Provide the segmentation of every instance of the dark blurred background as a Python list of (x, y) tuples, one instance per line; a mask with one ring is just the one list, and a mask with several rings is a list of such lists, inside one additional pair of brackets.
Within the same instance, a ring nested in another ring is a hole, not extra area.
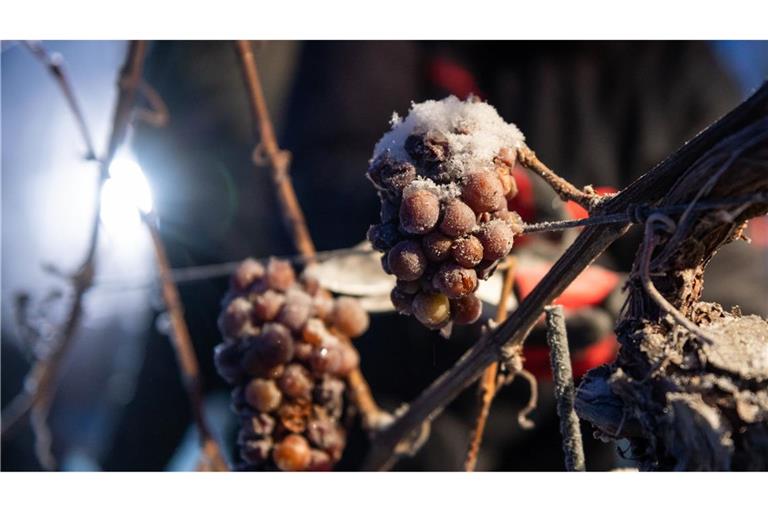
[[(364, 238), (368, 225), (378, 221), (378, 200), (363, 176), (375, 143), (386, 130), (393, 110), (405, 115), (411, 101), (475, 94), (495, 105), (504, 119), (518, 125), (542, 160), (578, 185), (625, 186), (748, 95), (768, 74), (768, 43), (755, 41), (683, 42), (272, 42), (254, 44), (265, 90), (282, 146), (293, 152), (292, 176), (315, 241), (320, 250), (353, 246)], [(136, 123), (131, 142), (118, 157), (111, 184), (105, 188), (102, 218), (106, 234), (99, 249), (97, 285), (86, 295), (84, 319), (64, 366), (50, 418), (55, 454), (63, 470), (193, 470), (198, 446), (167, 334), (167, 322), (156, 285), (150, 244), (127, 195), (144, 193), (142, 175), (146, 176), (173, 267), (178, 268), (293, 253), (266, 171), (255, 172), (250, 162), (254, 134), (240, 71), (231, 42), (162, 42), (151, 43), (143, 75), (164, 101), (171, 119), (165, 128)], [(96, 167), (82, 159), (83, 146), (62, 97), (43, 67), (20, 44), (2, 44), (2, 407), (20, 390), (29, 362), (16, 328), (14, 304), (20, 291), (33, 298), (32, 319), (45, 330), (54, 327), (69, 296), (66, 282), (42, 270), (44, 262), (74, 270), (86, 248)], [(390, 410), (413, 398), (461, 355), (477, 336), (476, 328), (460, 329), (449, 342), (425, 330), (411, 318), (379, 313), (359, 343), (363, 370), (380, 402)], [(534, 430), (521, 430), (515, 417), (529, 395), (527, 385), (518, 381), (503, 389), (494, 404), (478, 465), (479, 470), (557, 470), (563, 467), (550, 383), (543, 376)], [(127, 45), (120, 41), (45, 42), (47, 49), (61, 53), (97, 142), (105, 143), (115, 95), (115, 78)], [(212, 349), (219, 341), (215, 318), (228, 281), (225, 276), (179, 283), (206, 386), (206, 406), (217, 433), (234, 453), (234, 417), (228, 410), (229, 391), (213, 370)], [(734, 243), (719, 253), (707, 274), (706, 298), (768, 317), (768, 232), (764, 218), (753, 223), (753, 244)], [(475, 396), (471, 387), (435, 422), (430, 440), (417, 457), (400, 462), (398, 469), (455, 470), (461, 468)], [(2, 441), (2, 470), (37, 470), (31, 431), (26, 426)], [(617, 455), (617, 446), (596, 441), (584, 427), (588, 469), (605, 470), (630, 463)], [(613, 247), (600, 262), (615, 272), (628, 272), (638, 240), (632, 233)], [(339, 469), (355, 470), (365, 453), (367, 440), (356, 426)], [(558, 208), (534, 179), (535, 218), (545, 218)]]

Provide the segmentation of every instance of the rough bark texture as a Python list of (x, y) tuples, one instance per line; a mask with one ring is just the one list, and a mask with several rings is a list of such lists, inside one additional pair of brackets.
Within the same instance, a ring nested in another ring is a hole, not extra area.
[[(666, 221), (666, 230), (648, 228), (628, 284), (629, 295), (623, 316), (616, 329), (621, 349), (614, 363), (590, 372), (579, 387), (576, 406), (579, 417), (592, 423), (600, 435), (609, 438), (627, 438), (641, 469), (674, 470), (768, 470), (768, 322), (756, 316), (742, 316), (738, 309), (728, 312), (719, 304), (700, 302), (706, 264), (721, 246), (739, 239), (748, 219), (768, 212), (768, 117), (765, 105), (754, 113), (752, 121), (707, 151), (671, 188), (659, 206), (762, 194), (762, 198), (723, 210), (691, 211), (671, 219), (649, 218), (649, 222)], [(695, 326), (696, 333), (673, 316), (664, 299)], [(656, 289), (663, 299), (655, 297)]]

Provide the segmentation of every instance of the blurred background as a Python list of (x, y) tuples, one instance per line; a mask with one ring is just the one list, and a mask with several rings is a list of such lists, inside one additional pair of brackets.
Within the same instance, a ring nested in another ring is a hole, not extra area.
[[(756, 41), (681, 42), (310, 42), (276, 41), (253, 44), (281, 146), (293, 152), (292, 177), (318, 250), (349, 247), (363, 240), (369, 224), (378, 222), (378, 201), (364, 174), (374, 145), (386, 130), (393, 110), (405, 115), (411, 101), (476, 94), (496, 107), (505, 120), (516, 123), (543, 161), (576, 184), (622, 188), (743, 99), (768, 76), (768, 43)], [(103, 237), (99, 246), (96, 284), (85, 296), (85, 314), (64, 364), (50, 416), (54, 451), (61, 470), (193, 470), (197, 459), (196, 436), (167, 334), (168, 322), (157, 286), (151, 245), (135, 206), (156, 210), (173, 268), (229, 263), (251, 256), (288, 255), (295, 252), (282, 223), (267, 171), (251, 166), (254, 135), (245, 89), (232, 42), (151, 42), (143, 77), (163, 100), (170, 119), (164, 127), (135, 122), (129, 142), (117, 156), (102, 194)], [(45, 269), (49, 263), (68, 273), (78, 266), (87, 247), (97, 166), (83, 159), (84, 148), (66, 103), (45, 68), (21, 44), (3, 41), (0, 68), (2, 83), (2, 404), (4, 408), (23, 386), (31, 355), (17, 328), (20, 293), (30, 298), (27, 315), (46, 341), (59, 322), (70, 297), (69, 283)], [(378, 400), (390, 410), (412, 399), (463, 353), (478, 336), (477, 328), (460, 329), (448, 342), (422, 328), (414, 319), (390, 314), (375, 314), (369, 332), (358, 341), (363, 370)], [(556, 417), (542, 352), (543, 334), (534, 332), (528, 357), (540, 381), (540, 406), (531, 416), (537, 428), (525, 431), (517, 424), (517, 414), (528, 398), (528, 385), (517, 381), (501, 391), (493, 407), (478, 464), (478, 470), (560, 470), (563, 466)], [(128, 44), (121, 41), (48, 41), (44, 47), (61, 55), (100, 151), (106, 142), (116, 93), (116, 77)], [(219, 276), (184, 280), (179, 285), (206, 386), (206, 407), (215, 430), (234, 458), (235, 417), (229, 410), (229, 390), (213, 369), (212, 352), (219, 339), (216, 321), (228, 277)], [(764, 217), (751, 222), (752, 244), (735, 243), (721, 251), (708, 269), (705, 298), (768, 317), (768, 224)], [(432, 436), (418, 456), (400, 462), (398, 470), (460, 470), (475, 398), (472, 386), (434, 423)], [(600, 298), (577, 296), (570, 342), (581, 371), (611, 359), (603, 348), (620, 305), (620, 286), (611, 281)], [(516, 207), (529, 220), (575, 216), (532, 176)], [(26, 424), (2, 440), (2, 470), (39, 470), (31, 431)], [(617, 446), (600, 442), (584, 427), (588, 469), (603, 470), (628, 465)], [(628, 271), (638, 243), (632, 232), (598, 262), (614, 276)], [(548, 261), (554, 259), (570, 235), (531, 237), (514, 250)], [(369, 444), (355, 426), (339, 470), (358, 468)], [(522, 270), (515, 291), (522, 296), (535, 276)]]

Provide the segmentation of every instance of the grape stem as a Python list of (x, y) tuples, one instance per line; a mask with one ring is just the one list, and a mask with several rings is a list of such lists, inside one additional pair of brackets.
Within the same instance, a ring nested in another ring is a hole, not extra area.
[[(305, 218), (295, 192), (289, 173), (290, 153), (280, 148), (274, 133), (273, 125), (268, 111), (252, 46), (250, 41), (240, 40), (235, 43), (249, 97), (252, 115), (258, 126), (260, 141), (254, 151), (254, 165), (260, 166), (264, 158), (269, 162), (273, 184), (287, 224), (292, 234), (295, 246), (309, 266), (317, 260), (317, 253), (306, 223)], [(370, 388), (359, 367), (351, 371), (347, 378), (347, 382), (350, 387), (352, 400), (363, 417), (363, 427), (370, 431), (377, 428), (386, 413), (380, 409), (372, 395)]]
[(541, 177), (557, 194), (564, 201), (573, 201), (583, 207), (590, 212), (595, 209), (603, 198), (597, 194), (588, 187), (583, 190), (578, 188), (557, 174), (542, 162), (538, 158), (534, 151), (525, 146), (517, 150), (517, 156), (519, 163)]
[[(96, 253), (100, 232), (101, 189), (109, 174), (109, 167), (117, 149), (124, 139), (130, 119), (135, 94), (139, 86), (146, 43), (142, 41), (131, 41), (125, 61), (120, 71), (118, 83), (118, 97), (106, 153), (99, 161), (99, 171), (97, 175), (89, 245), (83, 263), (70, 279), (73, 289), (73, 298), (70, 304), (63, 324), (55, 335), (45, 357), (36, 360), (25, 378), (24, 390), (14, 398), (3, 413), (2, 436), (4, 437), (31, 414), (31, 422), (36, 442), (36, 456), (45, 469), (52, 470), (56, 468), (56, 462), (51, 451), (51, 436), (47, 421), (48, 414), (55, 392), (55, 385), (62, 361), (72, 344), (83, 312), (83, 297), (92, 286), (96, 269)], [(27, 47), (42, 61), (56, 80), (76, 118), (88, 152), (87, 157), (95, 159), (91, 137), (72, 87), (58, 62), (47, 54), (41, 45), (31, 44)]]
[[(475, 470), (486, 423), (489, 415), (491, 405), (497, 390), (499, 363), (495, 362), (485, 369), (478, 386), (478, 397), (476, 419), (469, 438), (469, 445), (465, 459), (464, 470), (470, 472)], [(508, 302), (513, 288), (516, 266), (516, 259), (510, 256), (505, 263), (507, 267), (504, 276), (504, 280), (495, 318), (496, 323), (504, 322), (508, 314)]]
[[(508, 318), (489, 334), (485, 335), (460, 358), (454, 366), (440, 376), (412, 402), (404, 414), (377, 436), (364, 465), (367, 470), (387, 470), (397, 462), (396, 448), (402, 439), (427, 420), (432, 420), (464, 389), (478, 379), (485, 368), (522, 344), (547, 305), (551, 304), (577, 276), (615, 241), (626, 233), (632, 222), (588, 226), (581, 233), (534, 289)], [(703, 131), (622, 191), (602, 201), (596, 209), (596, 214), (610, 214), (625, 213), (632, 205), (653, 204), (663, 198), (677, 181), (685, 177), (697, 160), (708, 153), (718, 144), (756, 119), (764, 118), (768, 103), (768, 82), (740, 105)]]

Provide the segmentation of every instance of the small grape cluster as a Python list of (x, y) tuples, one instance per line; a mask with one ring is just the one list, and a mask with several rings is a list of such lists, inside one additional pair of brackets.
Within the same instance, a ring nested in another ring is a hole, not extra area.
[(391, 299), (398, 313), (415, 316), (424, 326), (433, 329), (449, 329), (451, 324), (471, 324), (481, 316), (482, 304), (475, 294), (479, 279), (487, 279), (512, 248), (514, 236), (522, 232), (522, 221), (516, 213), (508, 210), (507, 200), (517, 195), (517, 187), (511, 172), (515, 162), (515, 148), (501, 147), (493, 157), (479, 161), (475, 158), (469, 166), (451, 162), (454, 145), (449, 138), (466, 136), (472, 128), (480, 130), (483, 126), (469, 127), (459, 124), (451, 133), (436, 129), (423, 129), (401, 136), (403, 150), (399, 159), (389, 147), (372, 160), (367, 175), (377, 189), (381, 204), (381, 223), (371, 226), (368, 232), (368, 239), (375, 249), (383, 252), (382, 265), (386, 273), (396, 276), (398, 282), (391, 293)]
[(368, 314), (355, 299), (344, 297), (336, 299), (306, 272), (297, 278), (291, 263), (273, 258), (265, 266), (251, 258), (241, 263), (233, 275), (219, 320), (219, 327), (225, 341), (215, 348), (215, 361), (218, 373), (234, 387), (231, 404), (241, 420), (238, 441), (244, 469), (296, 471), (305, 470), (330, 470), (341, 457), (346, 441), (346, 434), (341, 422), (344, 411), (346, 384), (345, 377), (359, 366), (359, 355), (350, 340), (366, 332), (369, 322)]

